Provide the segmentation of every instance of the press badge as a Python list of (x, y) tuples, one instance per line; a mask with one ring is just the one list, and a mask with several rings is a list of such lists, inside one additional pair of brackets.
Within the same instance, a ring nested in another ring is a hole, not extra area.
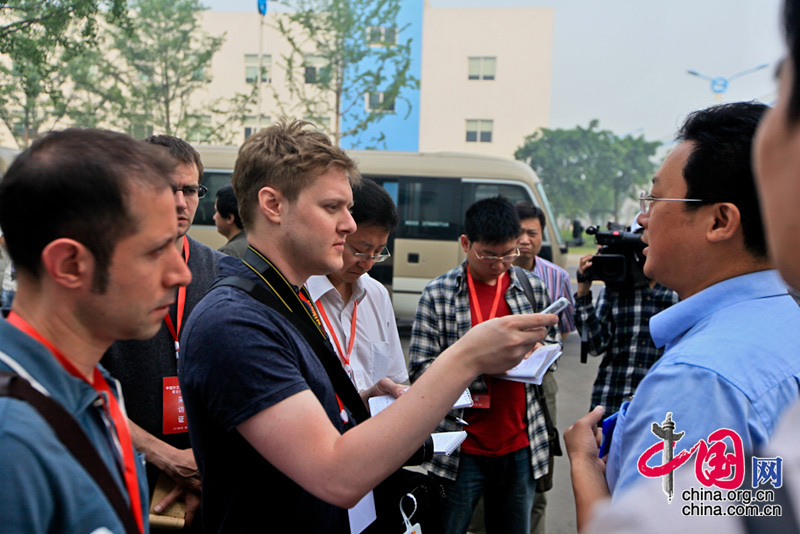
[(473, 393), (471, 394), (473, 402), (471, 408), (484, 409), (490, 408), (491, 404), (491, 394), (489, 393), (477, 394)]
[(177, 376), (163, 378), (163, 434), (171, 434), (184, 433), (188, 431), (188, 425), (186, 419), (185, 408)]

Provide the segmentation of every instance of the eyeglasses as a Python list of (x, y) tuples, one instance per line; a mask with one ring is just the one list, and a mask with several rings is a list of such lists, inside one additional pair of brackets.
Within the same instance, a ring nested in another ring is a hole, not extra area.
[(185, 186), (181, 188), (172, 187), (173, 193), (182, 192), (185, 197), (190, 198), (203, 198), (206, 194), (208, 190), (206, 186), (202, 185), (196, 186)]
[(639, 196), (641, 214), (649, 213), (654, 202), (659, 201), (693, 202), (716, 202), (711, 200), (699, 199), (687, 199), (663, 198), (655, 197), (643, 191)]
[[(510, 263), (520, 256), (518, 247), (515, 252), (515, 253), (507, 255), (501, 256), (492, 256), (494, 255), (481, 256), (475, 249), (475, 253), (478, 259), (486, 263), (494, 263), (498, 261), (505, 263)], [(472, 246), (472, 244), (469, 245)]]
[(359, 252), (346, 243), (345, 242), (345, 247), (350, 251), (352, 255), (356, 257), (358, 261), (365, 261), (370, 260), (375, 263), (379, 263), (383, 262), (391, 256), (390, 252), (385, 247), (381, 253), (377, 255), (373, 255), (366, 253)]

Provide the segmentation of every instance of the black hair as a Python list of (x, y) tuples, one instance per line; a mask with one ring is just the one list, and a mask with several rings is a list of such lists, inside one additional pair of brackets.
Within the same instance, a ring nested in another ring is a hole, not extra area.
[(127, 135), (110, 131), (75, 128), (49, 133), (33, 142), (31, 146), (17, 157), (0, 183), (0, 225), (5, 236), (8, 250), (17, 270), (27, 273), (38, 280), (42, 274), (41, 252), (51, 241), (61, 238), (71, 238), (83, 244), (93, 255), (96, 263), (92, 290), (103, 294), (108, 282), (108, 269), (114, 249), (119, 240), (135, 232), (137, 227), (128, 203), (131, 186), (136, 185), (158, 191), (171, 187), (169, 178), (176, 164), (164, 151), (135, 140)]
[(171, 156), (179, 162), (188, 165), (195, 164), (198, 171), (198, 183), (202, 182), (204, 167), (199, 153), (187, 142), (177, 137), (169, 135), (160, 134), (158, 135), (152, 135), (143, 140), (146, 143), (164, 147)]
[(397, 210), (391, 197), (384, 188), (371, 179), (362, 179), (360, 183), (353, 188), (353, 207), (351, 211), (353, 218), (357, 225), (373, 225), (385, 228), (390, 233), (395, 230), (399, 222)]
[(786, 0), (784, 7), (784, 28), (787, 46), (789, 51), (789, 58), (786, 59), (791, 62), (793, 69), (793, 77), (788, 106), (788, 111), (789, 121), (793, 123), (800, 121), (800, 80), (797, 79), (800, 77), (800, 0)]
[[(755, 132), (767, 106), (754, 102), (739, 102), (719, 105), (693, 112), (689, 115), (678, 133), (677, 140), (691, 142), (695, 145), (682, 173), (687, 186), (686, 197), (714, 202), (731, 202), (739, 208), (745, 248), (755, 257), (764, 258), (768, 254), (752, 167), (751, 149)], [(699, 210), (703, 203), (683, 203), (687, 210)]]
[(234, 222), (237, 228), (242, 229), (243, 225), (238, 209), (238, 204), (232, 185), (225, 185), (216, 192), (216, 208), (220, 215), (227, 219), (230, 215), (234, 215)]
[(541, 230), (544, 231), (546, 224), (545, 212), (540, 208), (527, 201), (522, 201), (515, 205), (520, 220), (535, 218), (539, 219), (541, 226)]
[(520, 219), (515, 208), (508, 200), (501, 196), (480, 200), (472, 204), (466, 211), (465, 224), (465, 232), (468, 239), (471, 243), (479, 242), (493, 245), (507, 242), (513, 239), (517, 239), (521, 234), (521, 226)]

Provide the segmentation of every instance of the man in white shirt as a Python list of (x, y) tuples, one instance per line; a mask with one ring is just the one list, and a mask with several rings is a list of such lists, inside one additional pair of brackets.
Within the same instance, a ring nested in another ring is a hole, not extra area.
[[(368, 390), (387, 377), (396, 383), (408, 381), (408, 375), (389, 294), (383, 285), (369, 276), (368, 272), (373, 266), (389, 257), (386, 247), (389, 234), (395, 229), (399, 221), (395, 205), (386, 190), (372, 180), (365, 179), (354, 189), (352, 215), (358, 230), (347, 236), (343, 254), (344, 264), (342, 268), (326, 276), (321, 275), (309, 277), (306, 285), (320, 312), (326, 331), (343, 366), (360, 392)], [(378, 388), (392, 386), (384, 381)]]

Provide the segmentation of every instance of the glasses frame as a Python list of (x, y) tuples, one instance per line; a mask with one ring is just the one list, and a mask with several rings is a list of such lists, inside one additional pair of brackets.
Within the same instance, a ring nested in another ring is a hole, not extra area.
[[(481, 256), (476, 249), (473, 248), (478, 259), (487, 263), (494, 263), (498, 261), (505, 263), (511, 263), (520, 256), (519, 248), (517, 247), (514, 254), (507, 255), (503, 256), (493, 256), (489, 255), (485, 256)], [(472, 247), (472, 243), (470, 243), (470, 247)]]
[(187, 198), (191, 198), (195, 197), (199, 199), (204, 198), (208, 191), (207, 187), (201, 184), (197, 186), (197, 193), (187, 193), (185, 190), (188, 188), (193, 188), (196, 186), (185, 186), (180, 188), (172, 187), (173, 194), (177, 194), (179, 191)]
[(712, 203), (717, 201), (703, 199), (667, 198), (655, 197), (648, 193), (642, 191), (639, 196), (640, 208), (641, 214), (648, 214), (652, 208), (652, 204), (657, 201), (693, 202), (699, 202)]
[(373, 255), (361, 252), (356, 251), (353, 247), (346, 243), (345, 242), (344, 247), (348, 249), (352, 255), (356, 257), (360, 261), (365, 261), (369, 260), (375, 263), (381, 263), (391, 257), (391, 253), (385, 245), (383, 251), (385, 251), (385, 255), (383, 252), (377, 255)]

